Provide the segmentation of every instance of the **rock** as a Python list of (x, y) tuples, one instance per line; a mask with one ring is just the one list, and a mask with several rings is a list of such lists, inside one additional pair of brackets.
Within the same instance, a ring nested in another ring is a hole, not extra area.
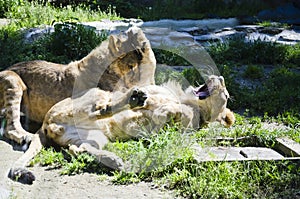
[(247, 34), (246, 38), (245, 36), (245, 41), (248, 42), (260, 41), (269, 42), (275, 42), (277, 40), (276, 37), (273, 37), (267, 34), (257, 33), (259, 32), (252, 32), (254, 33)]
[(232, 39), (241, 39), (245, 38), (246, 34), (245, 32), (237, 31), (231, 28), (232, 29), (225, 29), (225, 31), (217, 31), (217, 33), (212, 33), (204, 35), (196, 36), (193, 38), (197, 41), (203, 44), (203, 43), (208, 42), (224, 42), (225, 40)]
[[(300, 10), (297, 6), (296, 8), (292, 3), (288, 3), (271, 10), (264, 10), (258, 13), (257, 17), (261, 20), (269, 20), (287, 23), (288, 22), (292, 24), (295, 22), (299, 22), (300, 16)], [(294, 21), (295, 20), (297, 21)]]
[(181, 32), (186, 32), (194, 36), (198, 36), (200, 35), (207, 34), (209, 31), (209, 29), (207, 28), (191, 27), (189, 28), (181, 28), (176, 31)]
[(118, 20), (114, 21), (108, 20), (95, 21), (91, 22), (86, 22), (82, 23), (83, 25), (92, 26), (96, 28), (96, 30), (100, 31), (103, 30), (116, 31), (114, 30), (124, 31), (128, 29), (129, 27), (134, 26), (140, 26), (144, 23), (143, 22), (142, 20), (134, 19), (127, 19), (125, 20)]
[(214, 33), (218, 33), (226, 31), (231, 31), (235, 30), (231, 27), (225, 27), (221, 29), (219, 29), (214, 31)]
[(283, 31), (279, 34), (277, 35), (277, 39), (281, 41), (296, 42), (300, 42), (300, 33), (293, 30), (285, 30)]
[[(145, 22), (138, 19), (129, 19), (113, 21), (109, 20), (105, 20), (81, 23), (88, 28), (91, 28), (100, 33), (104, 30), (107, 30), (109, 34), (118, 34), (128, 29), (129, 27), (134, 26), (141, 27), (153, 46), (157, 47), (163, 45), (176, 47), (181, 46), (191, 46), (195, 45), (195, 41), (203, 45), (209, 45), (213, 42), (222, 42), (229, 39), (245, 39), (246, 42), (258, 40), (269, 42), (276, 42), (284, 44), (293, 45), (300, 41), (299, 39), (300, 35), (300, 28), (297, 30), (285, 30), (284, 28), (274, 27), (265, 27), (257, 25), (237, 25), (237, 20), (233, 18), (229, 19), (216, 19), (194, 20), (164, 20)], [(55, 28), (48, 26), (45, 28), (33, 28), (26, 31), (25, 36), (26, 42), (32, 42), (39, 38), (46, 33), (53, 32)]]
[(194, 38), (195, 40), (201, 43), (204, 42), (216, 42), (220, 41), (221, 43), (222, 39), (218, 36), (217, 36), (214, 34), (205, 34), (207, 35), (195, 36)]
[(193, 36), (187, 33), (183, 32), (179, 32), (172, 30), (168, 28), (144, 28), (144, 33), (151, 43), (152, 47), (159, 47), (163, 46), (168, 47), (187, 46), (191, 46), (195, 45), (194, 38)]
[(284, 29), (285, 28), (270, 27), (266, 27), (259, 29), (258, 32), (261, 33), (267, 34), (274, 35), (281, 33)]
[(0, 27), (3, 26), (4, 26), (9, 24), (11, 20), (9, 19), (0, 19)]
[(248, 33), (256, 32), (264, 27), (257, 25), (238, 25), (240, 26), (235, 26), (234, 29), (238, 31), (242, 31)]
[(283, 156), (276, 151), (272, 149), (263, 147), (220, 147), (222, 146), (216, 147), (208, 147), (204, 148), (198, 145), (194, 145), (193, 148), (195, 152), (195, 160), (200, 163), (200, 162), (213, 161), (235, 161), (256, 160), (283, 160), (285, 156)]
[(232, 27), (238, 25), (238, 20), (235, 18), (230, 18), (228, 19), (213, 19), (193, 20), (175, 20), (165, 19), (157, 21), (152, 21), (144, 22), (142, 26), (143, 27), (165, 27), (169, 28), (173, 30), (179, 30), (183, 28), (197, 27), (200, 28), (207, 28), (212, 30), (219, 29), (225, 27)]
[(47, 26), (44, 28), (31, 28), (25, 31), (24, 38), (25, 36), (25, 42), (27, 43), (31, 43), (38, 39), (46, 34), (54, 32), (54, 27), (52, 26)]
[(229, 30), (227, 31), (223, 31), (215, 34), (216, 36), (221, 38), (221, 40), (234, 39), (243, 39), (246, 35), (247, 34), (243, 32), (239, 32), (235, 30)]

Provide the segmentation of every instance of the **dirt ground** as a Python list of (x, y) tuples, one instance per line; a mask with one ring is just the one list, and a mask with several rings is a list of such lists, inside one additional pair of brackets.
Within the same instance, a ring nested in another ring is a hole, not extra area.
[(175, 198), (174, 193), (164, 190), (149, 183), (142, 182), (140, 183), (128, 185), (114, 185), (107, 179), (103, 181), (100, 177), (94, 174), (86, 173), (80, 175), (68, 176), (62, 176), (59, 174), (59, 170), (48, 170), (44, 167), (36, 166), (29, 169), (36, 175), (36, 181), (31, 185), (26, 185), (10, 180), (7, 176), (9, 169), (17, 159), (21, 156), (23, 152), (13, 150), (12, 146), (0, 139), (0, 199), (13, 198), (24, 199), (29, 198), (33, 199), (37, 198), (41, 199), (52, 198), (58, 199), (63, 198), (80, 198), (119, 199), (146, 199), (150, 198), (157, 199), (168, 199)]

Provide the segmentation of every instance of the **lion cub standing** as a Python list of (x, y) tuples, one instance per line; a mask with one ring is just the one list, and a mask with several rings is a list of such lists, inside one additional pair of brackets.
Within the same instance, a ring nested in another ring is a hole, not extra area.
[(32, 173), (25, 170), (24, 167), (42, 148), (42, 143), (44, 139), (63, 147), (68, 147), (75, 154), (83, 152), (87, 152), (95, 156), (100, 163), (110, 168), (119, 170), (123, 169), (123, 163), (121, 159), (113, 153), (102, 149), (108, 142), (117, 140), (126, 140), (144, 136), (148, 133), (152, 133), (171, 121), (177, 122), (181, 122), (184, 127), (189, 128), (199, 128), (204, 124), (210, 122), (218, 121), (227, 126), (231, 126), (234, 121), (234, 114), (226, 107), (229, 96), (223, 77), (214, 76), (210, 76), (205, 84), (197, 88), (189, 88), (184, 92), (179, 84), (170, 82), (162, 86), (151, 85), (132, 88), (126, 93), (104, 91), (97, 88), (90, 89), (89, 91), (77, 97), (68, 98), (54, 105), (48, 112), (45, 117), (41, 130), (35, 136), (27, 152), (20, 159), (10, 171), (10, 177), (14, 179), (19, 176), (18, 180), (28, 183), (32, 183), (34, 177)]
[(0, 72), (0, 110), (4, 110), (4, 116), (7, 121), (4, 136), (19, 143), (26, 142), (30, 142), (32, 135), (23, 129), (20, 122), (20, 112), (22, 111), (31, 120), (42, 123), (45, 115), (50, 108), (59, 101), (88, 89), (95, 87), (105, 90), (110, 91), (145, 85), (154, 84), (154, 77), (156, 62), (154, 55), (149, 42), (141, 30), (137, 28), (131, 28), (125, 35), (111, 36), (108, 41), (105, 41), (84, 58), (66, 65), (57, 64), (44, 61), (31, 61), (15, 64), (4, 71)]

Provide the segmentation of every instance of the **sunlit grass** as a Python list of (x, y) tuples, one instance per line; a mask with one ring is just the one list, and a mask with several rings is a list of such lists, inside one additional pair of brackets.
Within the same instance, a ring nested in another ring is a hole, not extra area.
[[(257, 138), (251, 141), (259, 141), (258, 145), (262, 146), (273, 147), (276, 137), (288, 137), (299, 142), (300, 132), (299, 127), (273, 130), (263, 129), (264, 125), (267, 121), (267, 117), (263, 118), (258, 117), (248, 118), (240, 115), (236, 115), (238, 123), (231, 128), (225, 128), (218, 125), (212, 125), (198, 131), (183, 131), (178, 125), (166, 127), (159, 132), (152, 135), (147, 138), (125, 142), (118, 141), (107, 145), (106, 149), (114, 152), (121, 157), (127, 163), (127, 171), (115, 172), (112, 181), (117, 184), (135, 183), (143, 180), (156, 182), (159, 185), (164, 186), (170, 189), (174, 189), (181, 195), (190, 198), (280, 198), (285, 197), (290, 198), (294, 197), (296, 193), (300, 191), (299, 164), (287, 161), (252, 161), (230, 162), (208, 162), (198, 163), (194, 158), (193, 144), (198, 144), (204, 147), (220, 145), (224, 146), (252, 146), (256, 144), (252, 142), (244, 143), (241, 141), (222, 143), (217, 143), (215, 138), (225, 137), (234, 139), (247, 136)], [(82, 165), (89, 161), (88, 155), (84, 154), (85, 158), (77, 157), (68, 158), (68, 160), (61, 161), (64, 174), (72, 174), (80, 172), (87, 171)], [(280, 118), (268, 118), (268, 121), (276, 122), (280, 122)], [(93, 172), (97, 171), (104, 169), (100, 167), (94, 167)]]
[(16, 28), (20, 28), (27, 27), (25, 28), (36, 27), (42, 25), (51, 25), (55, 22), (74, 21), (79, 21), (83, 22), (90, 21), (98, 21), (102, 19), (112, 19), (110, 20), (120, 19), (121, 17), (117, 15), (115, 11), (110, 7), (106, 10), (91, 10), (87, 7), (81, 6), (69, 6), (57, 8), (50, 5), (43, 5), (33, 1), (29, 2), (25, 0), (25, 1), (20, 2), (9, 8), (9, 11), (5, 13), (5, 16), (10, 19), (12, 19), (12, 23), (11, 26), (15, 26)]

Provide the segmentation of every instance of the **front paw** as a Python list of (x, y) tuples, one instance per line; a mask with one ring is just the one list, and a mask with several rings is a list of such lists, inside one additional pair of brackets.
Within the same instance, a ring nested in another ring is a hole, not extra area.
[(17, 131), (19, 130), (9, 130), (8, 132), (4, 134), (7, 138), (16, 142), (21, 145), (26, 145), (27, 147), (30, 143), (33, 137), (33, 134), (27, 132), (23, 130)]
[(8, 177), (15, 181), (25, 184), (31, 184), (29, 185), (33, 184), (33, 181), (35, 181), (35, 177), (32, 172), (31, 172), (24, 168), (14, 168), (9, 171)]
[(134, 89), (131, 96), (129, 100), (129, 104), (131, 108), (142, 107), (143, 107), (147, 98), (147, 94), (142, 91), (138, 89)]

